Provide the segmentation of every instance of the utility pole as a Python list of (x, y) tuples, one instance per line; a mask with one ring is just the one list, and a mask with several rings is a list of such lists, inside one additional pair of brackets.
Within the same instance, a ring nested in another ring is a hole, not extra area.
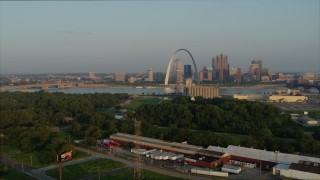
[[(141, 155), (137, 153), (136, 155), (135, 153), (135, 162), (134, 175), (134, 179), (137, 180), (142, 180), (144, 178), (143, 175), (143, 171), (141, 167)], [(134, 123), (135, 131), (135, 137), (134, 135), (135, 143), (135, 149), (140, 149), (141, 145), (141, 141), (140, 137), (138, 137), (141, 133), (141, 121), (136, 120)]]
[(32, 156), (32, 154), (30, 154), (31, 164), (30, 162), (32, 168), (33, 165)]

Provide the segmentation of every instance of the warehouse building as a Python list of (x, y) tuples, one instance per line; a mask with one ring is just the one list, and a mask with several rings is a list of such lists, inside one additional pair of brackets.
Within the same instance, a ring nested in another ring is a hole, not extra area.
[(292, 163), (298, 163), (300, 160), (305, 161), (316, 162), (320, 163), (320, 158), (304, 156), (278, 152), (280, 151), (269, 151), (243, 147), (230, 145), (226, 148), (225, 148), (217, 146), (209, 146), (207, 150), (211, 150), (219, 152), (227, 153), (231, 155), (231, 159), (230, 163), (233, 164), (237, 164), (245, 166), (254, 168), (260, 166), (261, 163), (262, 168), (269, 169), (276, 165), (277, 164), (285, 164), (289, 165)]
[(279, 164), (273, 168), (273, 174), (276, 175), (284, 176), (285, 177), (295, 179), (300, 179), (319, 180), (320, 178), (320, 163), (307, 161), (300, 161), (297, 163), (291, 163), (290, 165), (284, 164)]
[(208, 168), (212, 168), (221, 164), (227, 164), (230, 160), (230, 155), (224, 152), (219, 152), (211, 150), (205, 149), (203, 147), (197, 146), (192, 145), (184, 143), (170, 142), (146, 137), (138, 136), (122, 133), (117, 133), (110, 135), (110, 139), (123, 145), (128, 145), (131, 143), (136, 144), (139, 140), (140, 148), (151, 149), (156, 149), (161, 150), (166, 152), (170, 152), (178, 154), (183, 154), (185, 157), (185, 163), (190, 165)]

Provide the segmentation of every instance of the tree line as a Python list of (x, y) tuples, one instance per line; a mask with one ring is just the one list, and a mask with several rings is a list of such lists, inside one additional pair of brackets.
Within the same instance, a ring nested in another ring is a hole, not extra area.
[[(57, 127), (70, 126), (71, 130), (70, 134), (75, 138), (87, 138), (88, 142), (108, 134), (117, 131), (117, 127), (115, 119), (109, 115), (107, 115), (100, 110), (116, 106), (130, 97), (126, 94), (111, 94), (107, 93), (97, 94), (77, 94), (49, 93), (42, 91), (33, 93), (9, 92), (0, 93), (0, 113), (1, 121), (0, 125), (1, 133), (5, 135), (4, 143), (9, 143), (10, 146), (14, 146), (18, 148), (23, 152), (44, 151), (44, 158), (40, 159), (46, 163), (54, 162), (58, 153), (68, 150), (74, 150), (73, 143), (66, 138), (61, 137), (57, 131)], [(74, 120), (71, 125), (63, 121), (64, 117), (72, 117)]]
[[(291, 129), (289, 125), (293, 123), (289, 114), (284, 113), (278, 108), (271, 104), (243, 100), (225, 99), (221, 98), (205, 99), (201, 97), (196, 97), (194, 102), (188, 97), (181, 96), (172, 100), (172, 102), (155, 105), (141, 105), (138, 109), (135, 115), (135, 119), (142, 119), (145, 124), (144, 135), (168, 140), (181, 141), (187, 141), (191, 144), (206, 146), (211, 145), (225, 146), (229, 144), (272, 150), (279, 150), (283, 152), (302, 152), (315, 154), (320, 151), (319, 134), (319, 127), (313, 129), (313, 135), (305, 134), (302, 128), (296, 129)], [(246, 136), (237, 137), (237, 134)], [(225, 133), (225, 135), (219, 135), (219, 133)]]

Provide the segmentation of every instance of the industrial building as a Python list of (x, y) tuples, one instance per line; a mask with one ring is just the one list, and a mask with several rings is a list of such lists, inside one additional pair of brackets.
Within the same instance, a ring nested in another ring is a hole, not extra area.
[(166, 152), (170, 152), (178, 154), (183, 154), (185, 158), (185, 163), (196, 166), (208, 168), (212, 168), (218, 165), (223, 164), (228, 164), (230, 160), (230, 155), (224, 152), (219, 152), (211, 150), (205, 149), (203, 147), (197, 146), (192, 145), (184, 143), (170, 142), (157, 139), (150, 138), (128, 134), (118, 132), (114, 134), (110, 135), (110, 139), (114, 141), (123, 145), (128, 145), (131, 143), (135, 144), (139, 143), (141, 148), (150, 149), (155, 149), (160, 150)]
[(308, 100), (309, 99), (305, 96), (298, 96), (282, 95), (271, 95), (273, 96), (269, 96), (268, 101), (269, 102), (304, 102)]
[(285, 164), (289, 165), (292, 163), (298, 163), (299, 161), (303, 161), (318, 162), (320, 165), (320, 158), (304, 156), (278, 152), (280, 151), (269, 151), (243, 147), (230, 145), (226, 148), (225, 148), (217, 146), (209, 146), (207, 150), (211, 150), (219, 152), (227, 153), (231, 155), (231, 159), (230, 163), (233, 164), (237, 164), (253, 168), (261, 165), (264, 168), (269, 169), (277, 164)]
[(290, 165), (286, 164), (279, 164), (273, 168), (273, 174), (276, 175), (284, 176), (285, 177), (295, 179), (300, 179), (319, 180), (320, 178), (320, 163), (313, 162), (307, 161), (300, 161), (297, 163), (291, 163)]

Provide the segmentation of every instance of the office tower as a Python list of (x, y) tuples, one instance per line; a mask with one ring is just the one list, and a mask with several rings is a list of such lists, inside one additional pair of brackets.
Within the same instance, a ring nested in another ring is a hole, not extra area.
[(212, 71), (213, 72), (212, 68), (208, 68), (204, 66), (204, 68), (200, 71), (199, 76), (200, 81), (212, 81), (212, 73), (213, 75)]
[(192, 78), (192, 74), (191, 65), (184, 65), (184, 77), (185, 79), (190, 78)]
[(148, 81), (151, 82), (153, 81), (153, 72), (152, 68), (149, 68), (148, 71)]
[(180, 60), (179, 59), (175, 59), (177, 60), (174, 60), (173, 66), (172, 81), (177, 83), (181, 83), (183, 81), (182, 76), (182, 64)]
[(241, 82), (242, 75), (241, 70), (241, 68), (230, 68), (230, 75), (232, 78), (234, 82)]
[(176, 72), (176, 83), (183, 83), (183, 79), (182, 70), (181, 69), (177, 69)]
[(119, 82), (125, 82), (125, 73), (123, 72), (117, 72), (116, 75), (116, 81)]
[(212, 59), (213, 76), (214, 80), (223, 81), (227, 81), (229, 78), (229, 68), (228, 59), (227, 55), (221, 54)]
[(261, 79), (260, 72), (259, 64), (251, 64), (249, 67), (249, 72), (252, 77), (254, 77), (255, 80), (259, 80)]
[(255, 69), (255, 71), (254, 75), (256, 76), (256, 80), (259, 80), (260, 82), (261, 78), (262, 66), (262, 61), (259, 59), (253, 59), (252, 62), (252, 64), (257, 64), (258, 66), (259, 67)]

